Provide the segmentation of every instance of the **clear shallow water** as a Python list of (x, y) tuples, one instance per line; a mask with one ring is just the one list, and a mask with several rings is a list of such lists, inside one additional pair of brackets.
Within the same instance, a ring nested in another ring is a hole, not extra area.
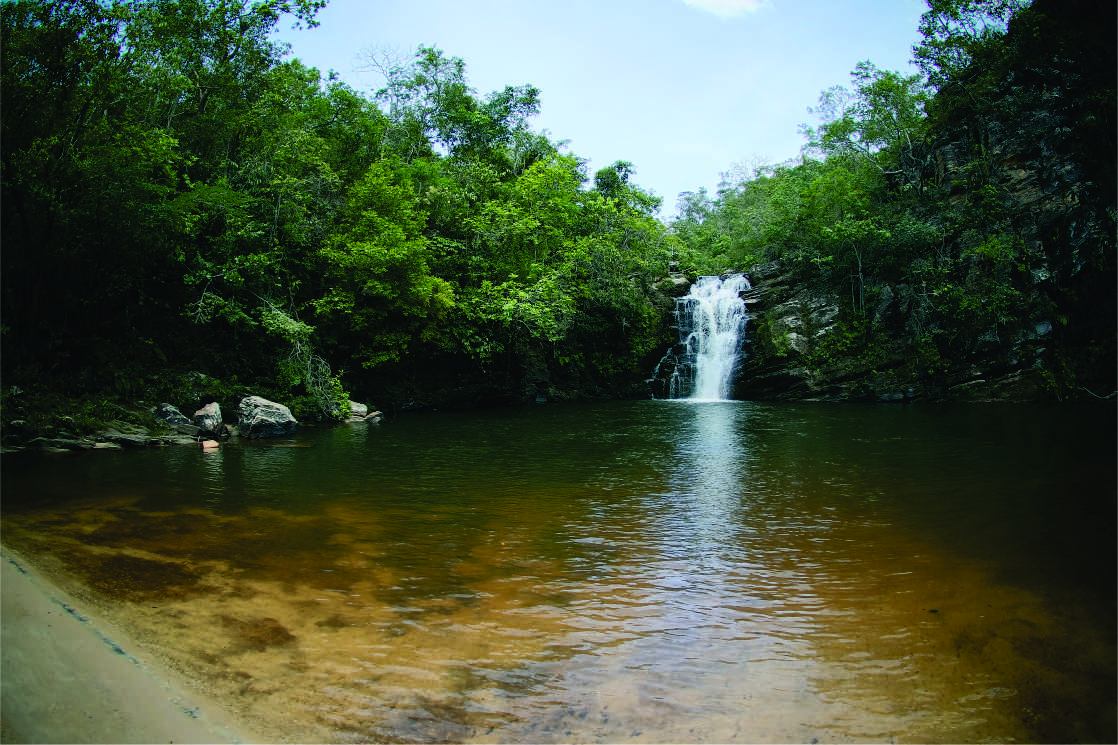
[(295, 740), (539, 742), (1116, 741), (1116, 497), (1114, 408), (769, 405), (743, 402), (643, 401), (401, 416), (383, 423), (304, 432), (293, 440), (225, 446), (215, 454), (188, 449), (53, 456), (5, 456), (2, 465), (4, 542), (39, 556), (146, 644), (279, 736)]

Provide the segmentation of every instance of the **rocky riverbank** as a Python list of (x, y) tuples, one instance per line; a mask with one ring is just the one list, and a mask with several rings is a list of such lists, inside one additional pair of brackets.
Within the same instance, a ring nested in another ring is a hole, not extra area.
[[(5, 418), (3, 452), (33, 449), (49, 453), (97, 450), (115, 450), (170, 446), (219, 447), (221, 442), (235, 438), (260, 439), (291, 436), (300, 425), (287, 406), (258, 396), (246, 396), (241, 399), (231, 414), (228, 405), (224, 413), (219, 402), (212, 401), (196, 409), (191, 417), (187, 417), (176, 405), (166, 402), (153, 406), (138, 401), (133, 405), (102, 404), (115, 415), (107, 421), (98, 421), (87, 414), (54, 412), (45, 423), (33, 424), (29, 418)], [(351, 402), (347, 423), (378, 423), (384, 418), (380, 411), (370, 411), (367, 405)], [(23, 410), (36, 403), (20, 400), (24, 393), (18, 389), (6, 391), (10, 410), (13, 399)]]

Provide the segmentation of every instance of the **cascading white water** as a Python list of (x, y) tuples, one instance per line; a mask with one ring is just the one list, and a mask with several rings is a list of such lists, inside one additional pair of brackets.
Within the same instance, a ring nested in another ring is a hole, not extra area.
[(743, 291), (750, 289), (749, 281), (742, 275), (734, 275), (723, 280), (716, 277), (701, 277), (691, 289), (691, 294), (697, 301), (693, 308), (694, 328), (692, 334), (696, 338), (697, 349), (695, 367), (695, 380), (691, 394), (693, 399), (725, 399), (729, 397), (731, 377), (740, 355), (740, 336), (746, 324), (746, 307), (740, 296)]
[(746, 324), (746, 306), (740, 295), (751, 287), (744, 275), (731, 275), (724, 279), (712, 276), (698, 278), (687, 295), (677, 300), (676, 312), (680, 343), (668, 353), (658, 366), (656, 376), (667, 361), (674, 364), (665, 391), (669, 398), (688, 398), (696, 400), (725, 400), (730, 396), (733, 373), (740, 358), (741, 336)]

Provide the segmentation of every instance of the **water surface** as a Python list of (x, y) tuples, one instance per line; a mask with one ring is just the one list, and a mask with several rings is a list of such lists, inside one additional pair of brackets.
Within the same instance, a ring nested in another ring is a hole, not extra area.
[(644, 401), (398, 416), (381, 424), (304, 431), (291, 440), (229, 444), (214, 453), (185, 448), (56, 456), (6, 455), (2, 464), (4, 542), (41, 557), (72, 590), (97, 603), (140, 641), (281, 738), (336, 741), (615, 742), (1116, 741), (1115, 429), (1113, 408), (770, 405), (744, 402)]

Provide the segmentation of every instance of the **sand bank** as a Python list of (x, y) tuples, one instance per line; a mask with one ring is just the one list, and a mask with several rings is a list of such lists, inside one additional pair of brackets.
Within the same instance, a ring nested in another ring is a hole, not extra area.
[(83, 605), (54, 586), (26, 560), (5, 547), (0, 550), (0, 742), (139, 743), (233, 743), (259, 740), (243, 725), (232, 720), (220, 707), (191, 693), (174, 672), (159, 665), (122, 634)]

